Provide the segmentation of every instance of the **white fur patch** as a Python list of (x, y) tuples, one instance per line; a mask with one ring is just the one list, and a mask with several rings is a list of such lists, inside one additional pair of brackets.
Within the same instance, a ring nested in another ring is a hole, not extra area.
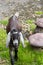
[(16, 38), (13, 42), (14, 46), (16, 42), (17, 46), (18, 44), (18, 40)]
[(17, 34), (19, 32), (13, 32), (13, 34)]

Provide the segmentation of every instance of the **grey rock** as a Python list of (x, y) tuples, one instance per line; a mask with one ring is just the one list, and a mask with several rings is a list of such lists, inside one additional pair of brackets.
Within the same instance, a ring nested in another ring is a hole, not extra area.
[(35, 30), (34, 29), (34, 33), (43, 33), (43, 28), (37, 26)]
[(43, 33), (37, 33), (32, 35), (29, 37), (29, 39), (30, 45), (38, 47), (43, 47)]
[(43, 18), (37, 18), (36, 23), (36, 25), (43, 28)]

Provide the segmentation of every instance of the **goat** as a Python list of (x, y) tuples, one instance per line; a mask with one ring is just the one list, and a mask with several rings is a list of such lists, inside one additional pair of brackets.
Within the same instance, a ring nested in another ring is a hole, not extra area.
[[(14, 65), (14, 57), (15, 59), (16, 61), (18, 57), (18, 55), (17, 57), (18, 47), (21, 40), (23, 47), (25, 47), (24, 43), (24, 39), (22, 33), (21, 32), (22, 28), (19, 23), (18, 19), (19, 13), (17, 11), (16, 14), (10, 18), (8, 24), (6, 28), (6, 31), (8, 35), (7, 34), (6, 46), (10, 48), (9, 49), (11, 60), (11, 65)], [(15, 51), (15, 56), (14, 56), (13, 51)]]

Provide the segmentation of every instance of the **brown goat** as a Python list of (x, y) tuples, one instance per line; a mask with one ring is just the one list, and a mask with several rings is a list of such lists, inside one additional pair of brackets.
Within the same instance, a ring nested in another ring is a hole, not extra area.
[(15, 59), (17, 60), (18, 55), (17, 57), (18, 46), (20, 42), (20, 39), (24, 48), (25, 47), (24, 42), (23, 36), (21, 32), (22, 28), (22, 27), (19, 22), (18, 19), (18, 13), (15, 14), (15, 15), (10, 18), (8, 24), (6, 28), (6, 31), (8, 35), (6, 43), (7, 48), (9, 46), (10, 53), (11, 61), (11, 65), (14, 65), (14, 58), (12, 54), (12, 51), (15, 51)]

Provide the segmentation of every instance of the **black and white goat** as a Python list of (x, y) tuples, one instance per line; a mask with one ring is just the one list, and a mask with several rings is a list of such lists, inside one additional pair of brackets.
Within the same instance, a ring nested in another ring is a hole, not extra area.
[[(11, 65), (14, 65), (14, 59), (17, 60), (18, 56), (17, 51), (18, 53), (18, 47), (21, 40), (23, 47), (25, 47), (24, 43), (24, 39), (22, 34), (21, 31), (21, 27), (18, 20), (19, 13), (17, 11), (16, 14), (9, 19), (9, 22), (6, 28), (6, 30), (8, 35), (7, 36), (6, 46), (10, 48), (9, 49), (11, 60)], [(13, 51), (14, 52), (15, 50), (15, 57), (14, 55)]]

